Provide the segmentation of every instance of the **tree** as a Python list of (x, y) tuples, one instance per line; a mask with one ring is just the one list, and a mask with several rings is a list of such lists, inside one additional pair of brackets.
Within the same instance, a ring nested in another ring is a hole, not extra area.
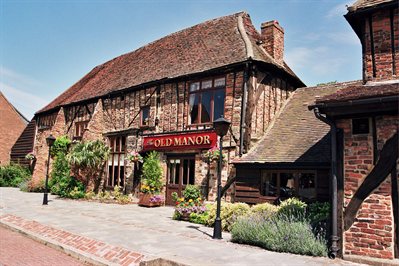
[(80, 142), (74, 145), (71, 150), (67, 157), (68, 161), (75, 176), (77, 178), (83, 183), (87, 191), (92, 183), (94, 186), (94, 191), (97, 193), (101, 182), (106, 162), (108, 158), (110, 150), (103, 141), (99, 140), (94, 141)]

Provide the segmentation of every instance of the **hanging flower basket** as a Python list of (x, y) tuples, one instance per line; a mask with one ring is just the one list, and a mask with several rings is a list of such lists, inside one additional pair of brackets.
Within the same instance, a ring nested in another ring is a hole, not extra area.
[(130, 161), (135, 163), (138, 162), (143, 162), (143, 158), (138, 152), (134, 151), (132, 153), (128, 155), (128, 160), (130, 160)]
[[(210, 149), (209, 149), (203, 156), (206, 161), (213, 162), (218, 162), (219, 160), (220, 155), (220, 151), (218, 147), (214, 147)], [(222, 155), (222, 163), (225, 163), (226, 161), (225, 155), (223, 153)]]

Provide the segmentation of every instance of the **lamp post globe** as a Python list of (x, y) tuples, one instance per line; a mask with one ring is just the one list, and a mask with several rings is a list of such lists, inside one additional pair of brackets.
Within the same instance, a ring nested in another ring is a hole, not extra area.
[(43, 199), (43, 205), (48, 205), (48, 184), (49, 172), (50, 158), (50, 154), (51, 148), (53, 145), (56, 139), (55, 137), (50, 134), (51, 135), (46, 138), (46, 142), (49, 148), (48, 153), (47, 168), (45, 180), (45, 189)]
[(221, 209), (221, 175), (222, 167), (223, 153), (222, 155), (223, 144), (222, 140), (223, 138), (227, 133), (231, 123), (223, 117), (222, 117), (220, 118), (219, 118), (213, 122), (213, 127), (216, 133), (220, 138), (219, 139), (219, 149), (220, 147), (219, 154), (218, 168), (217, 179), (217, 204), (216, 217), (214, 227), (213, 238), (216, 239), (222, 239), (222, 228), (220, 215)]

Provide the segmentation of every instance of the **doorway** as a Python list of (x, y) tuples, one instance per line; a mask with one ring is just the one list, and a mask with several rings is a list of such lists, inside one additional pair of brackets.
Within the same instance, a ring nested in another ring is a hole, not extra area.
[(166, 205), (176, 205), (172, 197), (172, 193), (176, 192), (180, 198), (182, 196), (182, 192), (188, 184), (195, 184), (195, 156), (168, 156), (167, 163), (167, 173), (166, 196)]

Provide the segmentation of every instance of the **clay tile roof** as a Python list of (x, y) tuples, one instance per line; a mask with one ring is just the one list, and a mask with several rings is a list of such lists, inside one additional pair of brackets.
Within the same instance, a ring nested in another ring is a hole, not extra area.
[(387, 3), (396, 1), (394, 0), (357, 0), (355, 3), (348, 7), (348, 11), (351, 12), (355, 12), (361, 9), (365, 9), (377, 6), (378, 5), (384, 4)]
[[(228, 65), (246, 61), (250, 58), (274, 65), (290, 75), (301, 84), (303, 84), (286, 64), (279, 65), (267, 54), (258, 47), (257, 42), (260, 36), (252, 24), (249, 15), (244, 12), (213, 19), (169, 35), (131, 52), (117, 57), (103, 64), (96, 67), (76, 83), (59, 96), (48, 105), (38, 112), (39, 113), (64, 105), (106, 95), (112, 92), (167, 78), (173, 78), (205, 71)], [(245, 30), (240, 32), (240, 26)], [(249, 53), (250, 49), (254, 53)]]
[(390, 83), (378, 82), (379, 83), (374, 83), (363, 85), (360, 84), (342, 88), (335, 93), (325, 96), (321, 98), (317, 99), (316, 104), (322, 103), (343, 102), (358, 100), (365, 99), (392, 96), (399, 95), (399, 82), (394, 83)]
[(332, 94), (339, 90), (340, 88), (356, 84), (360, 84), (360, 81), (345, 83), (338, 83), (316, 87), (301, 88), (296, 90), (276, 117), (269, 127), (263, 138), (247, 154), (240, 158), (235, 160), (234, 163), (316, 163), (328, 163), (330, 160), (330, 139), (329, 135), (330, 127), (316, 118), (313, 111), (308, 111), (308, 106), (313, 104), (317, 98)]

